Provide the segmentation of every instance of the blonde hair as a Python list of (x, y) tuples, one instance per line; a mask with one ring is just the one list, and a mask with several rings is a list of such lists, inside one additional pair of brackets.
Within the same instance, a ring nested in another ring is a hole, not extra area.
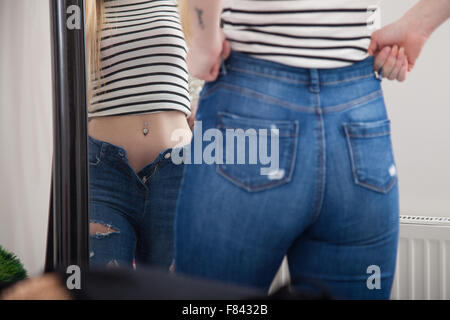
[(186, 2), (188, 1), (186, 0), (178, 0), (179, 13), (183, 30), (187, 44), (189, 44), (189, 41), (192, 37), (192, 32), (189, 14)]
[(100, 54), (101, 40), (101, 33), (104, 16), (104, 0), (86, 0), (85, 2), (86, 46), (86, 63), (87, 69), (88, 91), (88, 101), (90, 101), (92, 94), (93, 80), (97, 78), (97, 85), (99, 84), (101, 69), (101, 58)]

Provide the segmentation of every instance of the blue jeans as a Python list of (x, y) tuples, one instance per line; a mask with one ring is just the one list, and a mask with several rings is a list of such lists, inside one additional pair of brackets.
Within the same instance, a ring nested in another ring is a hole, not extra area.
[(97, 140), (89, 135), (90, 213), (90, 222), (99, 224), (109, 228), (108, 232), (97, 232), (90, 235), (90, 264), (94, 267), (116, 266), (133, 267), (133, 260), (137, 265), (142, 264), (158, 266), (162, 268), (169, 268), (173, 260), (173, 228), (176, 205), (184, 165), (175, 165), (171, 160), (171, 148), (161, 152), (157, 158), (137, 173), (129, 166), (125, 149), (106, 142)]
[[(175, 271), (183, 273), (268, 289), (283, 258), (287, 254), (291, 278), (294, 286), (301, 285), (301, 279), (316, 279), (325, 284), (334, 296), (345, 299), (389, 299), (394, 274), (398, 236), (399, 213), (397, 176), (390, 135), (390, 122), (386, 111), (379, 78), (374, 74), (372, 57), (351, 66), (335, 69), (310, 69), (296, 68), (253, 58), (234, 52), (225, 62), (218, 80), (206, 84), (201, 94), (197, 118), (201, 125), (197, 123), (194, 136), (214, 127), (224, 134), (223, 160), (212, 164), (186, 164), (177, 208), (175, 250)], [(263, 175), (260, 169), (268, 166), (259, 161), (255, 164), (232, 164), (225, 158), (244, 152), (247, 161), (253, 147), (249, 147), (252, 134), (264, 128), (265, 135), (278, 137), (279, 162), (277, 169)], [(238, 150), (234, 144), (227, 149), (226, 129), (238, 129), (247, 130), (245, 149)], [(194, 137), (191, 148), (206, 151), (207, 145)]]

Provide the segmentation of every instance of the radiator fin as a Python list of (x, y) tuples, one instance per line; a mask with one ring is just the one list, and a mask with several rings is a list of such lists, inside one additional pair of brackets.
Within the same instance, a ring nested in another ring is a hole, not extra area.
[[(450, 226), (447, 226), (445, 220), (440, 220), (444, 223), (440, 224), (434, 220), (430, 224), (415, 223), (402, 223), (400, 229), (400, 234), (397, 263), (396, 271), (392, 293), (392, 299), (418, 299), (422, 300), (429, 299), (450, 299), (450, 280), (448, 274), (448, 270), (450, 267)], [(421, 221), (416, 218), (415, 221)]]

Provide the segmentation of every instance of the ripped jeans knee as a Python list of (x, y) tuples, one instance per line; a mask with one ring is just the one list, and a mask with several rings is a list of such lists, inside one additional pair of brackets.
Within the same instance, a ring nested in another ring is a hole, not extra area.
[(89, 233), (91, 237), (101, 238), (106, 237), (115, 233), (119, 233), (119, 231), (111, 225), (110, 224), (106, 224), (99, 222), (91, 221), (89, 227)]
[[(98, 221), (91, 221), (89, 225), (89, 233), (92, 241), (96, 241), (100, 240), (103, 241), (107, 239), (112, 235), (120, 233), (119, 229), (109, 224)], [(99, 254), (103, 256), (108, 260), (101, 263), (103, 266), (110, 267), (120, 267), (118, 260), (113, 257), (112, 252), (106, 253), (108, 252), (102, 252)], [(91, 261), (96, 259), (95, 255), (97, 250), (103, 251), (102, 249), (96, 248), (91, 246), (89, 257)], [(111, 257), (105, 257), (109, 255)]]

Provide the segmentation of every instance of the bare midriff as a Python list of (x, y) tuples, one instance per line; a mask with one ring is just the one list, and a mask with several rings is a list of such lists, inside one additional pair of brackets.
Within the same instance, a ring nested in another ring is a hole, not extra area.
[(179, 111), (167, 111), (155, 113), (132, 115), (97, 117), (90, 118), (88, 126), (89, 135), (98, 140), (107, 142), (125, 149), (129, 165), (137, 173), (147, 165), (153, 162), (161, 152), (167, 149), (182, 146), (188, 144), (192, 138), (192, 134), (186, 119), (186, 115)]

